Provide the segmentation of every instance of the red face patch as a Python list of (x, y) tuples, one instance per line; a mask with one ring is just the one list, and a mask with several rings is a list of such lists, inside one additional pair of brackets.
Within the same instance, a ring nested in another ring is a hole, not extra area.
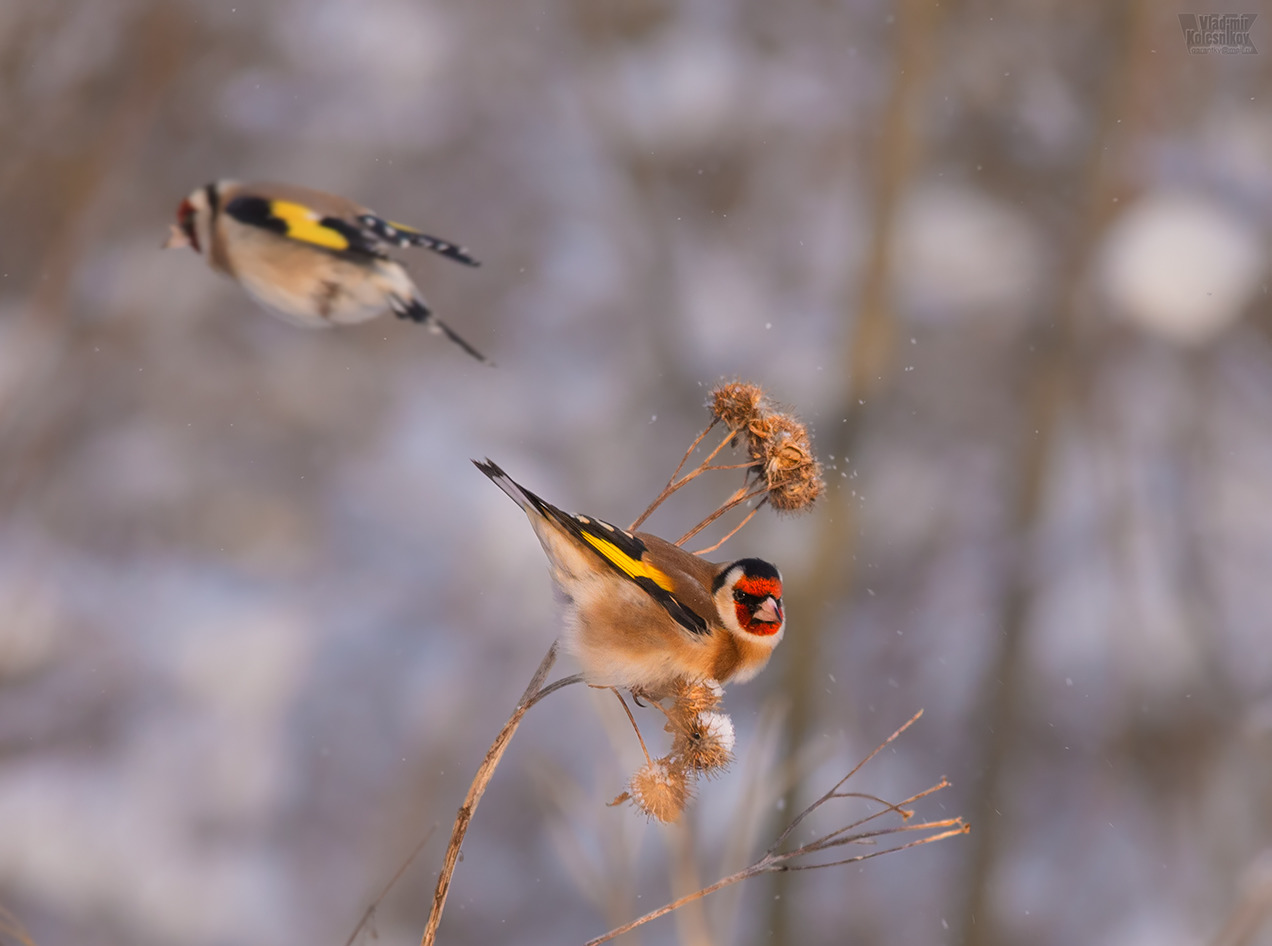
[(744, 575), (738, 579), (735, 587), (744, 592), (759, 598), (771, 596), (775, 599), (780, 601), (782, 594), (782, 585), (780, 579), (764, 577), (755, 577)]
[(196, 253), (201, 251), (194, 222), (196, 212), (194, 207), (187, 198), (180, 203), (177, 213), (178, 225), (190, 242)]
[[(744, 575), (736, 582), (734, 594), (735, 613), (739, 624), (747, 632), (762, 636), (769, 636), (777, 633), (783, 626), (781, 607), (782, 586), (779, 579), (766, 577), (756, 577)], [(759, 621), (756, 616), (757, 610), (770, 596), (777, 605), (779, 621)]]

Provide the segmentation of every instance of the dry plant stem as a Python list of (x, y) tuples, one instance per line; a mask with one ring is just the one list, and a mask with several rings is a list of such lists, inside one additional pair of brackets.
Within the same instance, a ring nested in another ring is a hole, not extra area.
[(558, 643), (554, 641), (535, 673), (512, 714), (490, 747), (471, 784), (463, 804), (458, 811), (435, 891), (429, 918), (420, 946), (430, 946), (434, 943), (454, 871), (466, 832), (478, 805), (510, 741), (526, 712), (541, 699), (562, 687), (582, 681), (581, 675), (572, 675), (545, 686), (544, 681), (556, 659)]
[[(843, 785), (867, 763), (894, 741), (922, 715), (921, 709), (874, 750), (826, 793), (797, 815), (762, 856), (754, 864), (697, 891), (673, 901), (601, 936), (589, 941), (584, 946), (598, 946), (685, 905), (731, 885), (761, 874), (820, 869), (857, 862), (963, 834), (969, 830), (960, 817), (880, 828), (851, 835), (846, 833), (884, 815), (894, 812), (907, 821), (913, 814), (906, 806), (948, 786), (946, 779), (898, 803), (890, 803), (863, 793), (841, 791)], [(833, 798), (868, 798), (879, 802), (883, 809), (789, 851), (779, 850), (793, 831), (815, 810)], [(892, 847), (831, 861), (812, 863), (791, 863), (797, 859), (819, 852), (856, 843), (870, 843), (873, 839), (893, 834), (930, 830), (935, 833)]]
[(725, 513), (743, 503), (768, 493), (768, 486), (761, 486), (747, 493), (745, 484), (735, 492), (733, 496), (724, 503), (714, 512), (708, 516), (676, 541), (675, 545), (679, 546), (697, 534)]
[[(961, 830), (965, 830), (961, 816), (934, 822), (919, 823), (914, 825), (902, 825), (862, 832), (849, 836), (845, 833), (893, 811), (906, 820), (914, 813), (902, 807), (949, 786), (948, 781), (944, 780), (899, 803), (889, 804), (883, 809), (853, 823), (837, 829), (797, 849), (800, 854), (808, 854), (852, 843), (859, 843), (866, 839), (904, 832), (959, 825)], [(780, 854), (775, 844), (767, 853), (776, 855)], [(831, 866), (826, 863), (812, 866)]]
[(398, 882), (436, 831), (436, 824), (431, 827), (380, 893), (367, 908), (363, 915), (346, 942), (345, 946), (352, 946), (360, 932), (372, 919), (376, 910), (387, 895)]
[(838, 837), (890, 812), (896, 812), (904, 821), (913, 816), (913, 811), (903, 807), (910, 805), (928, 795), (948, 787), (950, 783), (943, 778), (941, 781), (916, 795), (896, 803), (891, 803), (873, 796), (856, 793), (836, 793), (833, 798), (865, 798), (884, 805), (884, 809), (827, 834), (816, 843), (818, 849), (832, 845)]
[(610, 689), (618, 699), (624, 710), (638, 739), (647, 764), (651, 763), (651, 759), (638, 726), (631, 711), (622, 695), (621, 691), (616, 687), (610, 687)]
[(880, 752), (893, 742), (922, 716), (924, 711), (920, 709), (855, 767), (842, 779), (825, 794), (797, 815), (779, 836), (770, 850), (778, 848), (802, 821), (803, 821), (815, 810), (833, 797), (840, 787), (851, 778)]
[(711, 553), (718, 549), (746, 525), (757, 513), (764, 503), (762, 499), (740, 522), (717, 542), (707, 547), (694, 551), (693, 554), (701, 556)]
[(694, 451), (702, 442), (718, 422), (718, 418), (714, 418), (703, 431), (702, 431), (690, 445), (678, 465), (669, 479), (668, 486), (675, 482), (677, 475), (678, 477)]
[(964, 823), (961, 816), (910, 825), (904, 825), (856, 835), (838, 840), (835, 845), (845, 845), (855, 843), (866, 843), (869, 839), (898, 833), (931, 830), (938, 830), (937, 834), (931, 835), (893, 847), (831, 861), (811, 864), (797, 864), (787, 863), (790, 859), (820, 850), (833, 845), (808, 846), (780, 855), (773, 855), (772, 860), (778, 865), (767, 867), (771, 871), (805, 871), (845, 865), (941, 840), (970, 833), (970, 826)]
[(717, 418), (700, 434), (690, 446), (666, 486), (629, 528), (634, 531), (671, 495), (698, 476), (710, 469), (710, 462), (739, 435), (737, 431), (730, 430), (728, 436), (695, 468), (678, 480), (677, 477), (693, 452), (718, 422)]
[[(692, 902), (731, 885), (765, 873), (818, 869), (857, 862), (964, 834), (969, 830), (958, 817), (889, 829), (860, 836), (860, 839), (900, 831), (939, 830), (938, 833), (883, 850), (877, 850), (832, 862), (813, 864), (790, 864), (790, 860), (810, 852), (808, 848), (799, 848), (787, 853), (767, 853), (752, 865), (695, 892), (671, 902), (601, 936), (588, 941), (584, 946), (598, 946)], [(859, 840), (855, 837), (842, 839), (839, 843), (847, 844)]]

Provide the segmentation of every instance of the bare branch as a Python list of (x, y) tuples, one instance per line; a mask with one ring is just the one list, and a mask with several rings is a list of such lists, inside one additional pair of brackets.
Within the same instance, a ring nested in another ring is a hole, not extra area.
[[(808, 864), (789, 863), (794, 859), (815, 851), (806, 847), (783, 854), (766, 853), (752, 865), (695, 892), (684, 896), (587, 942), (583, 946), (598, 946), (662, 916), (731, 885), (765, 873), (819, 869), (852, 863), (967, 833), (970, 829), (959, 817), (917, 825), (901, 826), (875, 833), (880, 835), (905, 831), (946, 828), (937, 834), (917, 839), (908, 843), (831, 862)], [(841, 843), (848, 843), (849, 839), (842, 839)]]
[[(625, 712), (630, 723), (637, 737), (647, 764), (651, 762), (651, 758), (633, 714), (622, 694), (618, 687), (608, 687), (617, 698)], [(655, 704), (661, 709), (661, 704)]]
[(761, 486), (747, 493), (745, 486), (738, 490), (725, 503), (682, 536), (674, 544), (679, 546), (697, 534), (725, 513), (739, 505), (757, 497), (765, 494), (769, 491), (767, 486)]
[(431, 946), (434, 942), (464, 838), (479, 803), (501, 759), (526, 712), (547, 695), (563, 687), (580, 681), (582, 676), (572, 675), (546, 686), (542, 685), (556, 659), (558, 642), (554, 641), (532, 678), (511, 716), (490, 747), (471, 784), (463, 804), (458, 811), (437, 883), (427, 926), (421, 940), (421, 946)]
[(698, 555), (704, 555), (715, 551), (721, 547), (728, 539), (732, 537), (752, 519), (763, 505), (765, 500), (761, 500), (739, 523), (717, 542), (710, 546), (695, 551), (693, 554)]
[[(947, 780), (943, 779), (928, 789), (914, 796), (896, 803), (887, 803), (880, 799), (872, 799), (879, 801), (887, 807), (883, 809), (846, 826), (826, 837), (832, 837), (852, 830), (890, 812), (896, 812), (904, 821), (913, 816), (913, 811), (905, 807), (922, 798), (949, 785)], [(836, 793), (833, 798), (845, 798), (858, 797), (855, 793)]]
[(372, 919), (380, 904), (409, 868), (421, 851), (437, 830), (435, 823), (426, 833), (376, 898), (372, 902), (367, 908), (362, 917), (347, 940), (345, 946), (352, 946), (358, 936)]
[(629, 527), (633, 532), (669, 497), (698, 476), (710, 469), (710, 461), (735, 439), (737, 433), (733, 431), (695, 468), (678, 480), (677, 477), (692, 453), (719, 421), (713, 420), (709, 426), (696, 438), (664, 488), (647, 508)]
[[(798, 814), (781, 833), (776, 841), (755, 863), (708, 886), (671, 902), (601, 936), (588, 941), (584, 946), (598, 946), (677, 909), (726, 887), (761, 874), (820, 869), (853, 863), (967, 833), (970, 829), (960, 817), (910, 824), (907, 820), (914, 814), (905, 807), (949, 785), (945, 779), (901, 802), (891, 803), (870, 794), (841, 791), (844, 783), (917, 720), (923, 713), (919, 711), (875, 749), (827, 792)], [(803, 822), (819, 807), (831, 800), (855, 798), (878, 802), (885, 808), (857, 821), (836, 829), (790, 851), (782, 852), (778, 849), (797, 826)], [(871, 844), (878, 838), (912, 832), (935, 832), (900, 845), (830, 861), (803, 863), (798, 861), (819, 852), (856, 843)], [(845, 833), (888, 813), (899, 815), (902, 823), (855, 834)]]
[(842, 779), (825, 794), (796, 816), (768, 850), (774, 853), (799, 824), (814, 811), (823, 804), (835, 796), (836, 792), (854, 775), (888, 745), (894, 741), (907, 729), (924, 714), (922, 708), (900, 727), (877, 747)]
[(603, 935), (587, 942), (584, 946), (598, 946), (602, 943), (607, 942), (652, 920), (667, 914), (687, 904), (768, 869), (757, 864), (722, 879), (694, 893), (687, 895), (669, 903)]
[[(844, 865), (926, 844), (940, 840), (969, 833), (970, 825), (964, 824), (960, 818), (949, 819), (951, 827), (947, 830), (934, 835), (918, 839), (896, 847), (874, 851), (852, 857), (830, 862), (803, 865), (797, 864), (786, 864), (784, 870), (795, 871), (818, 869)], [(943, 822), (933, 822), (931, 826), (937, 826)], [(917, 828), (924, 826), (913, 826)]]

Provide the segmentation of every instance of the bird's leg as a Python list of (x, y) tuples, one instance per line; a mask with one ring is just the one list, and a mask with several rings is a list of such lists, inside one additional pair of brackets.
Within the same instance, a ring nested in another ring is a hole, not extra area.
[(653, 698), (648, 690), (643, 687), (632, 687), (628, 690), (637, 706), (643, 708), (648, 705), (657, 703), (657, 700)]

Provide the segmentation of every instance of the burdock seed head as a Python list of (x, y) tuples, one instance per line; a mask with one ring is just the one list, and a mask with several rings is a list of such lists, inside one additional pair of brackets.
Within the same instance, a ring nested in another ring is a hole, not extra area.
[(683, 811), (691, 795), (688, 769), (683, 761), (673, 756), (648, 762), (635, 772), (628, 783), (631, 801), (648, 816), (662, 823), (676, 822)]
[(729, 382), (713, 389), (711, 395), (710, 410), (713, 416), (734, 431), (744, 431), (765, 412), (765, 394), (759, 386), (741, 382)]
[(767, 499), (775, 510), (791, 512), (809, 508), (824, 488), (821, 466), (814, 453), (807, 428), (793, 413), (777, 408), (759, 386), (737, 381), (720, 385), (711, 392), (710, 410), (713, 416), (734, 431), (745, 435), (753, 472), (768, 490)]
[(668, 695), (671, 704), (665, 710), (668, 721), (666, 729), (673, 734), (673, 744), (669, 758), (678, 761), (694, 773), (717, 773), (731, 762), (734, 743), (734, 732), (731, 720), (725, 713), (716, 711), (721, 703), (723, 692), (718, 683), (712, 680), (690, 682), (682, 679), (675, 684)]
[(723, 690), (715, 680), (691, 681), (680, 678), (672, 686), (667, 695), (671, 704), (666, 713), (674, 728), (682, 728), (687, 725), (700, 714), (716, 709), (722, 701)]
[(824, 489), (821, 466), (814, 455), (807, 427), (791, 414), (774, 414), (768, 416), (764, 438), (753, 438), (750, 447), (768, 490), (768, 501), (776, 510), (791, 512), (809, 508)]
[(678, 755), (690, 769), (710, 775), (720, 773), (732, 760), (732, 752), (735, 742), (735, 734), (732, 722), (728, 715), (720, 712), (704, 712), (696, 716), (684, 730), (677, 732), (673, 747), (673, 754)]

